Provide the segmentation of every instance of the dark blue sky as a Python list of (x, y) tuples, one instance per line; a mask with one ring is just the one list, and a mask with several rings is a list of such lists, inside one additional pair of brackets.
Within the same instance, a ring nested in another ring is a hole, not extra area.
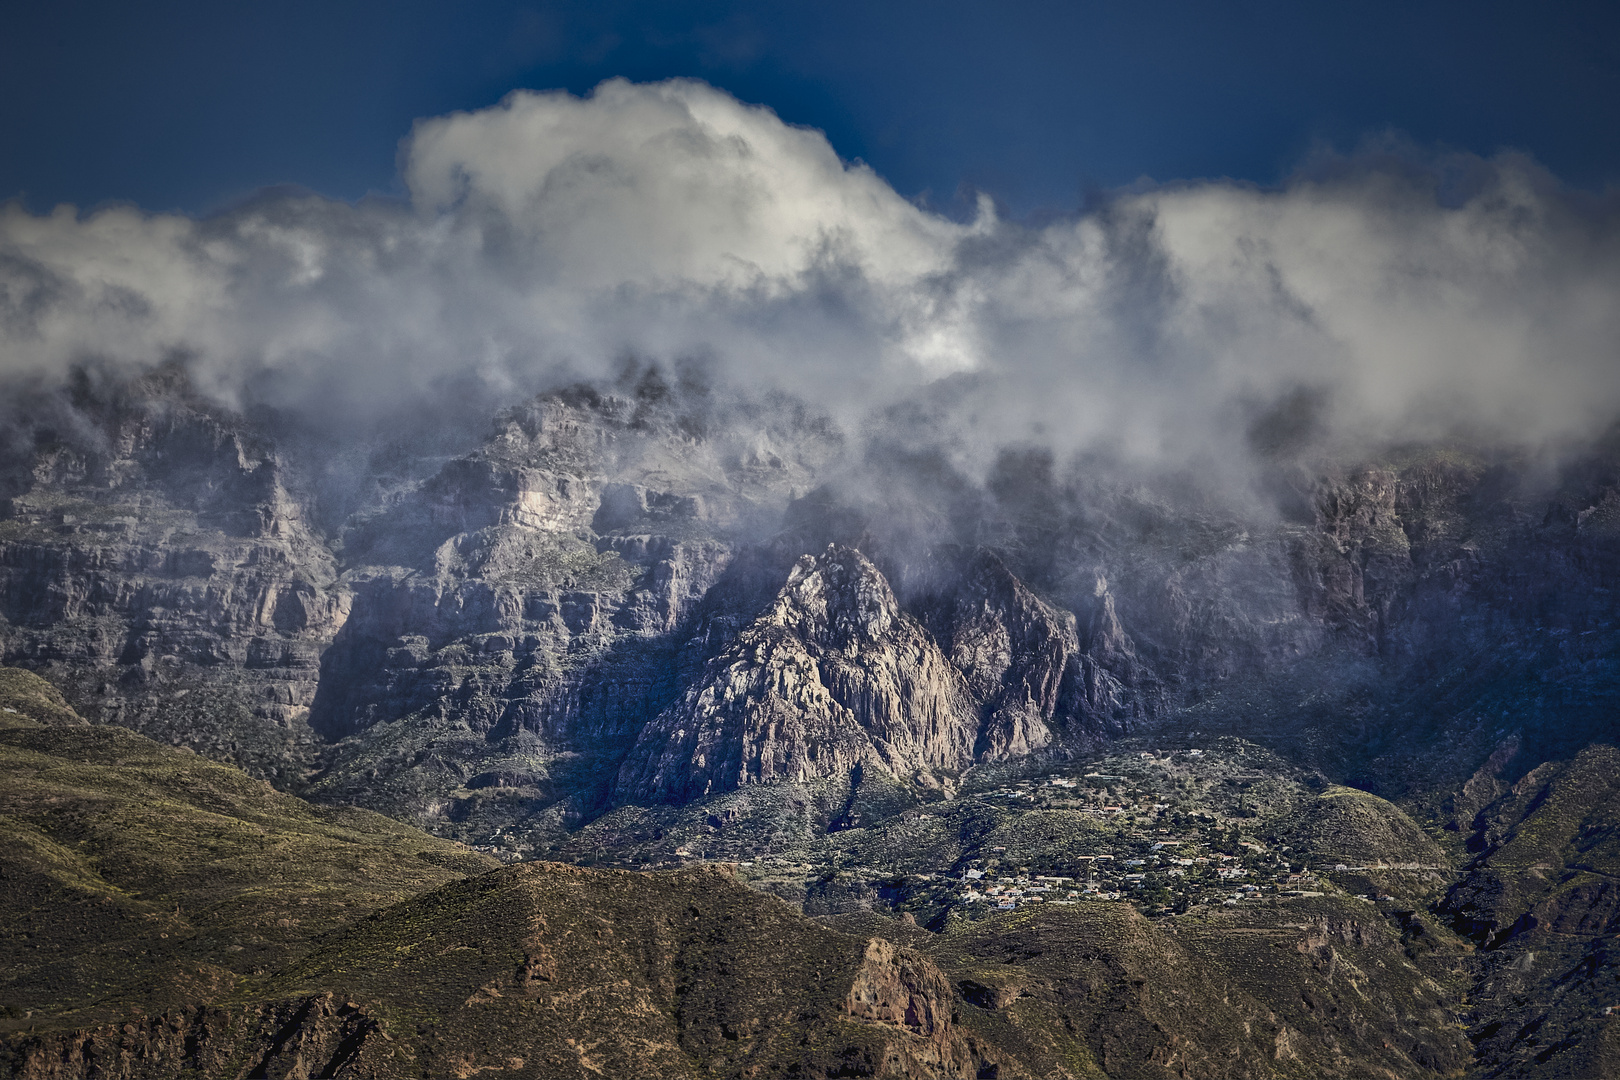
[(339, 198), (395, 189), (396, 146), (414, 118), (492, 104), (513, 88), (587, 90), (605, 77), (699, 76), (790, 121), (824, 129), (842, 156), (867, 160), (903, 193), (957, 211), (965, 188), (989, 190), (1017, 215), (1074, 209), (1088, 190), (1152, 180), (1232, 177), (1272, 184), (1322, 144), (1350, 151), (1364, 138), (1395, 130), (1425, 148), (1527, 151), (1569, 183), (1592, 190), (1620, 185), (1620, 4), (1602, 3), (1119, 2), (1115, 3), (721, 3), (348, 0), (134, 4), (6, 0), (0, 34), (0, 198), (23, 194), (30, 209), (128, 199), (148, 208), (206, 212), (267, 184), (295, 183)]

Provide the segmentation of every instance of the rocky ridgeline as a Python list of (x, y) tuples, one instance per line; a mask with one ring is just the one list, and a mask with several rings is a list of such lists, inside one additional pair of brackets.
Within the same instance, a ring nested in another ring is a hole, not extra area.
[(1102, 737), (1123, 734), (1138, 715), (1131, 687), (1144, 681), (1131, 640), (1121, 627), (1105, 577), (1097, 576), (1086, 646), (1082, 646), (1075, 616), (1043, 601), (991, 552), (981, 551), (974, 556), (939, 623), (939, 636), (985, 712), (975, 749), (978, 760), (999, 761), (1022, 756), (1051, 744), (1056, 729)]
[(1433, 449), (1347, 470), (1268, 464), (1274, 508), (1237, 512), (1208, 494), (1081, 474), (1065, 480), (1040, 456), (1006, 456), (984, 484), (941, 479), (934, 458), (857, 462), (834, 430), (785, 403), (751, 407), (665, 386), (653, 373), (610, 393), (577, 388), (507, 411), (472, 449), (436, 458), (393, 435), (341, 477), (287, 418), (238, 416), (198, 397), (174, 368), (129, 384), (82, 382), (11, 415), (0, 473), (0, 659), (51, 673), (87, 715), (188, 745), (326, 801), (358, 803), (471, 839), (513, 828), (545, 841), (621, 801), (683, 801), (766, 781), (840, 781), (882, 773), (926, 796), (947, 793), (969, 766), (1070, 752), (1134, 731), (1186, 724), (1292, 745), (1340, 777), (1391, 793), (1452, 790), (1515, 731), (1528, 761), (1570, 752), (1605, 728), (1617, 664), (1612, 590), (1620, 584), (1620, 486), (1610, 453), (1550, 472), (1508, 455)]
[[(1058, 736), (1122, 734), (1126, 688), (1096, 658), (1081, 651), (1074, 615), (1057, 612), (1014, 577), (994, 554), (978, 552), (940, 619), (938, 638), (904, 610), (880, 570), (856, 549), (832, 543), (822, 554), (801, 556), (773, 604), (713, 659), (681, 699), (646, 726), (619, 777), (618, 792), (625, 800), (687, 801), (749, 784), (844, 777), (875, 768), (935, 791), (952, 789), (955, 776), (975, 764), (1021, 758), (1051, 745)], [(1103, 611), (1104, 631), (1094, 635), (1102, 649), (1130, 653), (1109, 601)]]

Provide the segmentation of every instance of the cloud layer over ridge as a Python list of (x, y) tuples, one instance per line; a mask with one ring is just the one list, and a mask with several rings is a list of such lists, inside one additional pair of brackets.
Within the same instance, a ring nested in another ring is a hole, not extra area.
[(625, 356), (705, 363), (711, 378), (755, 392), (780, 389), (806, 398), (852, 425), (874, 408), (926, 398), (948, 435), (968, 448), (1034, 440), (1172, 462), (1237, 447), (1255, 417), (1283, 402), (1308, 402), (1311, 421), (1341, 437), (1426, 438), (1462, 425), (1532, 441), (1586, 434), (1620, 416), (1620, 232), (1614, 207), (1572, 197), (1525, 159), (1469, 160), (1467, 193), (1442, 200), (1431, 172), (1358, 160), (1270, 191), (1222, 182), (1187, 183), (1116, 197), (1100, 210), (1035, 227), (999, 220), (987, 199), (973, 222), (956, 222), (906, 201), (865, 165), (843, 163), (825, 138), (695, 81), (635, 85), (615, 79), (586, 97), (518, 92), (494, 108), (419, 122), (400, 152), (408, 201), (376, 198), (352, 204), (278, 190), (202, 221), (123, 207), (32, 216), (15, 203), (0, 209), (0, 377), (55, 376), (84, 361), (145, 364), (186, 356), (200, 384), (223, 398), (374, 412), (430, 395), (447, 380), (475, 380), (501, 394), (612, 372)]

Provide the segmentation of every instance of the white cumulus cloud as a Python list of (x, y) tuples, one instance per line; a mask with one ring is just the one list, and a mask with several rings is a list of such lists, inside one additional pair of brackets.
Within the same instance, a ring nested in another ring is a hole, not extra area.
[(1252, 416), (1291, 394), (1314, 394), (1320, 424), (1343, 437), (1420, 438), (1470, 426), (1532, 441), (1591, 433), (1620, 415), (1620, 236), (1613, 207), (1569, 195), (1530, 162), (1509, 156), (1472, 163), (1477, 179), (1466, 198), (1442, 200), (1424, 171), (1352, 167), (1267, 190), (1228, 182), (1188, 183), (1117, 197), (1101, 209), (1036, 228), (999, 220), (986, 200), (973, 222), (956, 222), (906, 201), (865, 165), (843, 162), (824, 137), (696, 81), (635, 85), (615, 79), (588, 96), (517, 92), (494, 108), (420, 121), (401, 149), (407, 198), (342, 202), (277, 190), (204, 220), (122, 207), (32, 215), (15, 203), (0, 209), (0, 375), (52, 377), (86, 361), (142, 364), (185, 356), (201, 384), (226, 399), (375, 412), (469, 378), (499, 394), (609, 372), (627, 355), (666, 362), (701, 356), (715, 378), (753, 390), (788, 390), (852, 423), (883, 406), (926, 398), (946, 437), (975, 448), (1032, 440), (1172, 461), (1233, 452)]

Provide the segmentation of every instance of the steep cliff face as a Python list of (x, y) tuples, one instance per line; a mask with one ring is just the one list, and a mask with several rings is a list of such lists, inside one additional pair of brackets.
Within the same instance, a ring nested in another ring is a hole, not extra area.
[[(304, 503), (288, 488), (286, 468), (271, 444), (245, 421), (197, 398), (175, 372), (164, 371), (101, 398), (84, 391), (79, 405), (41, 416), (27, 443), (4, 454), (4, 520), (0, 520), (0, 655), (52, 671), (71, 684), (101, 719), (143, 729), (249, 765), (262, 775), (295, 775), (311, 750), (305, 719), (317, 689), (319, 657), (347, 616), (349, 593), (338, 580), (336, 560), (307, 523)], [(213, 730), (194, 729), (166, 706), (183, 693), (195, 693), (213, 715)]]
[(1612, 729), (1612, 681), (1620, 651), (1612, 600), (1620, 588), (1620, 550), (1615, 527), (1620, 471), (1612, 444), (1562, 463), (1530, 461), (1499, 450), (1428, 447), (1392, 452), (1372, 464), (1288, 470), (1273, 508), (1240, 514), (1198, 497), (1123, 485), (1044, 483), (1035, 494), (1004, 497), (994, 548), (1012, 571), (1038, 593), (1076, 614), (1082, 648), (1110, 678), (1116, 713), (1134, 724), (1178, 717), (1217, 730), (1314, 743), (1313, 755), (1332, 743), (1342, 777), (1392, 795), (1442, 784), (1461, 784), (1502, 740), (1518, 733), (1526, 758), (1564, 757)]
[(324, 798), (361, 802), (413, 820), (482, 833), (554, 806), (571, 818), (596, 800), (645, 722), (682, 691), (682, 679), (720, 646), (692, 646), (690, 625), (738, 549), (837, 446), (824, 432), (792, 429), (795, 420), (766, 415), (750, 427), (705, 433), (703, 422), (643, 388), (625, 399), (580, 391), (548, 397), (506, 415), (486, 444), (350, 522), (341, 548), (355, 599), (349, 620), (325, 656), (311, 723), (336, 745), (312, 791)]
[[(543, 401), (507, 417), (501, 430), (475, 453), (449, 462), (427, 481), (349, 526), (342, 551), (357, 595), (351, 620), (329, 656), (312, 722), (333, 739), (452, 700), (473, 730), (527, 730), (566, 738), (581, 721), (579, 673), (622, 639), (658, 639), (677, 628), (731, 558), (734, 530), (774, 496), (775, 486), (802, 478), (804, 467), (779, 462), (778, 476), (762, 476), (727, 458), (726, 449), (666, 420), (655, 424), (626, 401), (588, 396)], [(481, 682), (487, 704), (455, 700), (466, 676)], [(637, 713), (633, 686), (627, 695), (592, 720)]]
[(834, 546), (818, 557), (801, 557), (773, 605), (709, 663), (696, 683), (672, 706), (647, 725), (618, 778), (620, 798), (683, 801), (749, 784), (846, 776), (858, 766), (870, 766), (938, 786), (936, 774), (956, 772), (972, 762), (978, 726), (975, 708), (963, 679), (925, 629), (901, 609), (887, 582), (869, 560), (852, 548)]
[(841, 1009), (854, 1020), (876, 1023), (904, 1032), (912, 1037), (894, 1042), (884, 1066), (900, 1075), (978, 1076), (983, 1053), (976, 1054), (957, 1023), (958, 1006), (952, 987), (942, 972), (922, 955), (881, 938), (869, 939)]
[(1120, 625), (1104, 580), (1098, 576), (1096, 606), (1087, 629), (1088, 650), (1082, 648), (1075, 615), (1055, 609), (1014, 576), (992, 551), (977, 552), (946, 600), (946, 610), (934, 616), (952, 663), (960, 670), (984, 712), (975, 752), (978, 760), (997, 761), (1021, 757), (1051, 744), (1057, 733), (1103, 736), (1123, 734), (1136, 718), (1125, 683), (1139, 674), (1133, 644)]
[[(1363, 466), (1286, 471), (1275, 506), (1255, 506), (1162, 481), (1059, 474), (1051, 462), (1014, 454), (982, 485), (922, 464), (853, 463), (835, 431), (787, 403), (745, 405), (641, 376), (608, 393), (576, 387), (501, 413), (484, 439), (404, 466), (361, 446), (342, 498), (328, 497), (326, 464), (285, 417), (246, 418), (201, 400), (174, 367), (126, 385), (88, 380), (7, 418), (0, 472), (0, 658), (51, 672), (85, 714), (189, 745), (328, 800), (358, 803), (470, 836), (520, 824), (552, 835), (624, 798), (684, 798), (762, 780), (843, 776), (860, 763), (928, 784), (969, 765), (1072, 750), (1164, 724), (1289, 740), (1343, 778), (1390, 795), (1462, 782), (1501, 741), (1517, 736), (1526, 762), (1570, 754), (1607, 730), (1620, 642), (1611, 606), (1620, 578), (1620, 477), (1611, 448), (1557, 469), (1487, 451), (1407, 450)], [(770, 625), (800, 556), (822, 557), (829, 540), (860, 551), (891, 577), (891, 604), (819, 630), (807, 611)], [(905, 513), (872, 504), (874, 490), (912, 492)]]
[(1458, 791), (1476, 767), (1511, 744), (1512, 774), (1546, 759), (1571, 757), (1592, 739), (1613, 740), (1613, 677), (1620, 669), (1620, 644), (1613, 599), (1620, 587), (1620, 545), (1613, 522), (1619, 479), (1612, 450), (1557, 467), (1443, 452), (1416, 455), (1396, 468), (1362, 471), (1328, 490), (1353, 493), (1335, 504), (1324, 496), (1318, 507), (1336, 510), (1297, 551), (1312, 551), (1340, 569), (1305, 581), (1301, 593), (1307, 612), (1322, 611), (1329, 626), (1342, 626), (1376, 665), (1380, 682), (1366, 695), (1380, 707), (1349, 729), (1379, 749), (1353, 777), (1357, 783), (1395, 794), (1434, 785), (1443, 760), (1444, 787)]

